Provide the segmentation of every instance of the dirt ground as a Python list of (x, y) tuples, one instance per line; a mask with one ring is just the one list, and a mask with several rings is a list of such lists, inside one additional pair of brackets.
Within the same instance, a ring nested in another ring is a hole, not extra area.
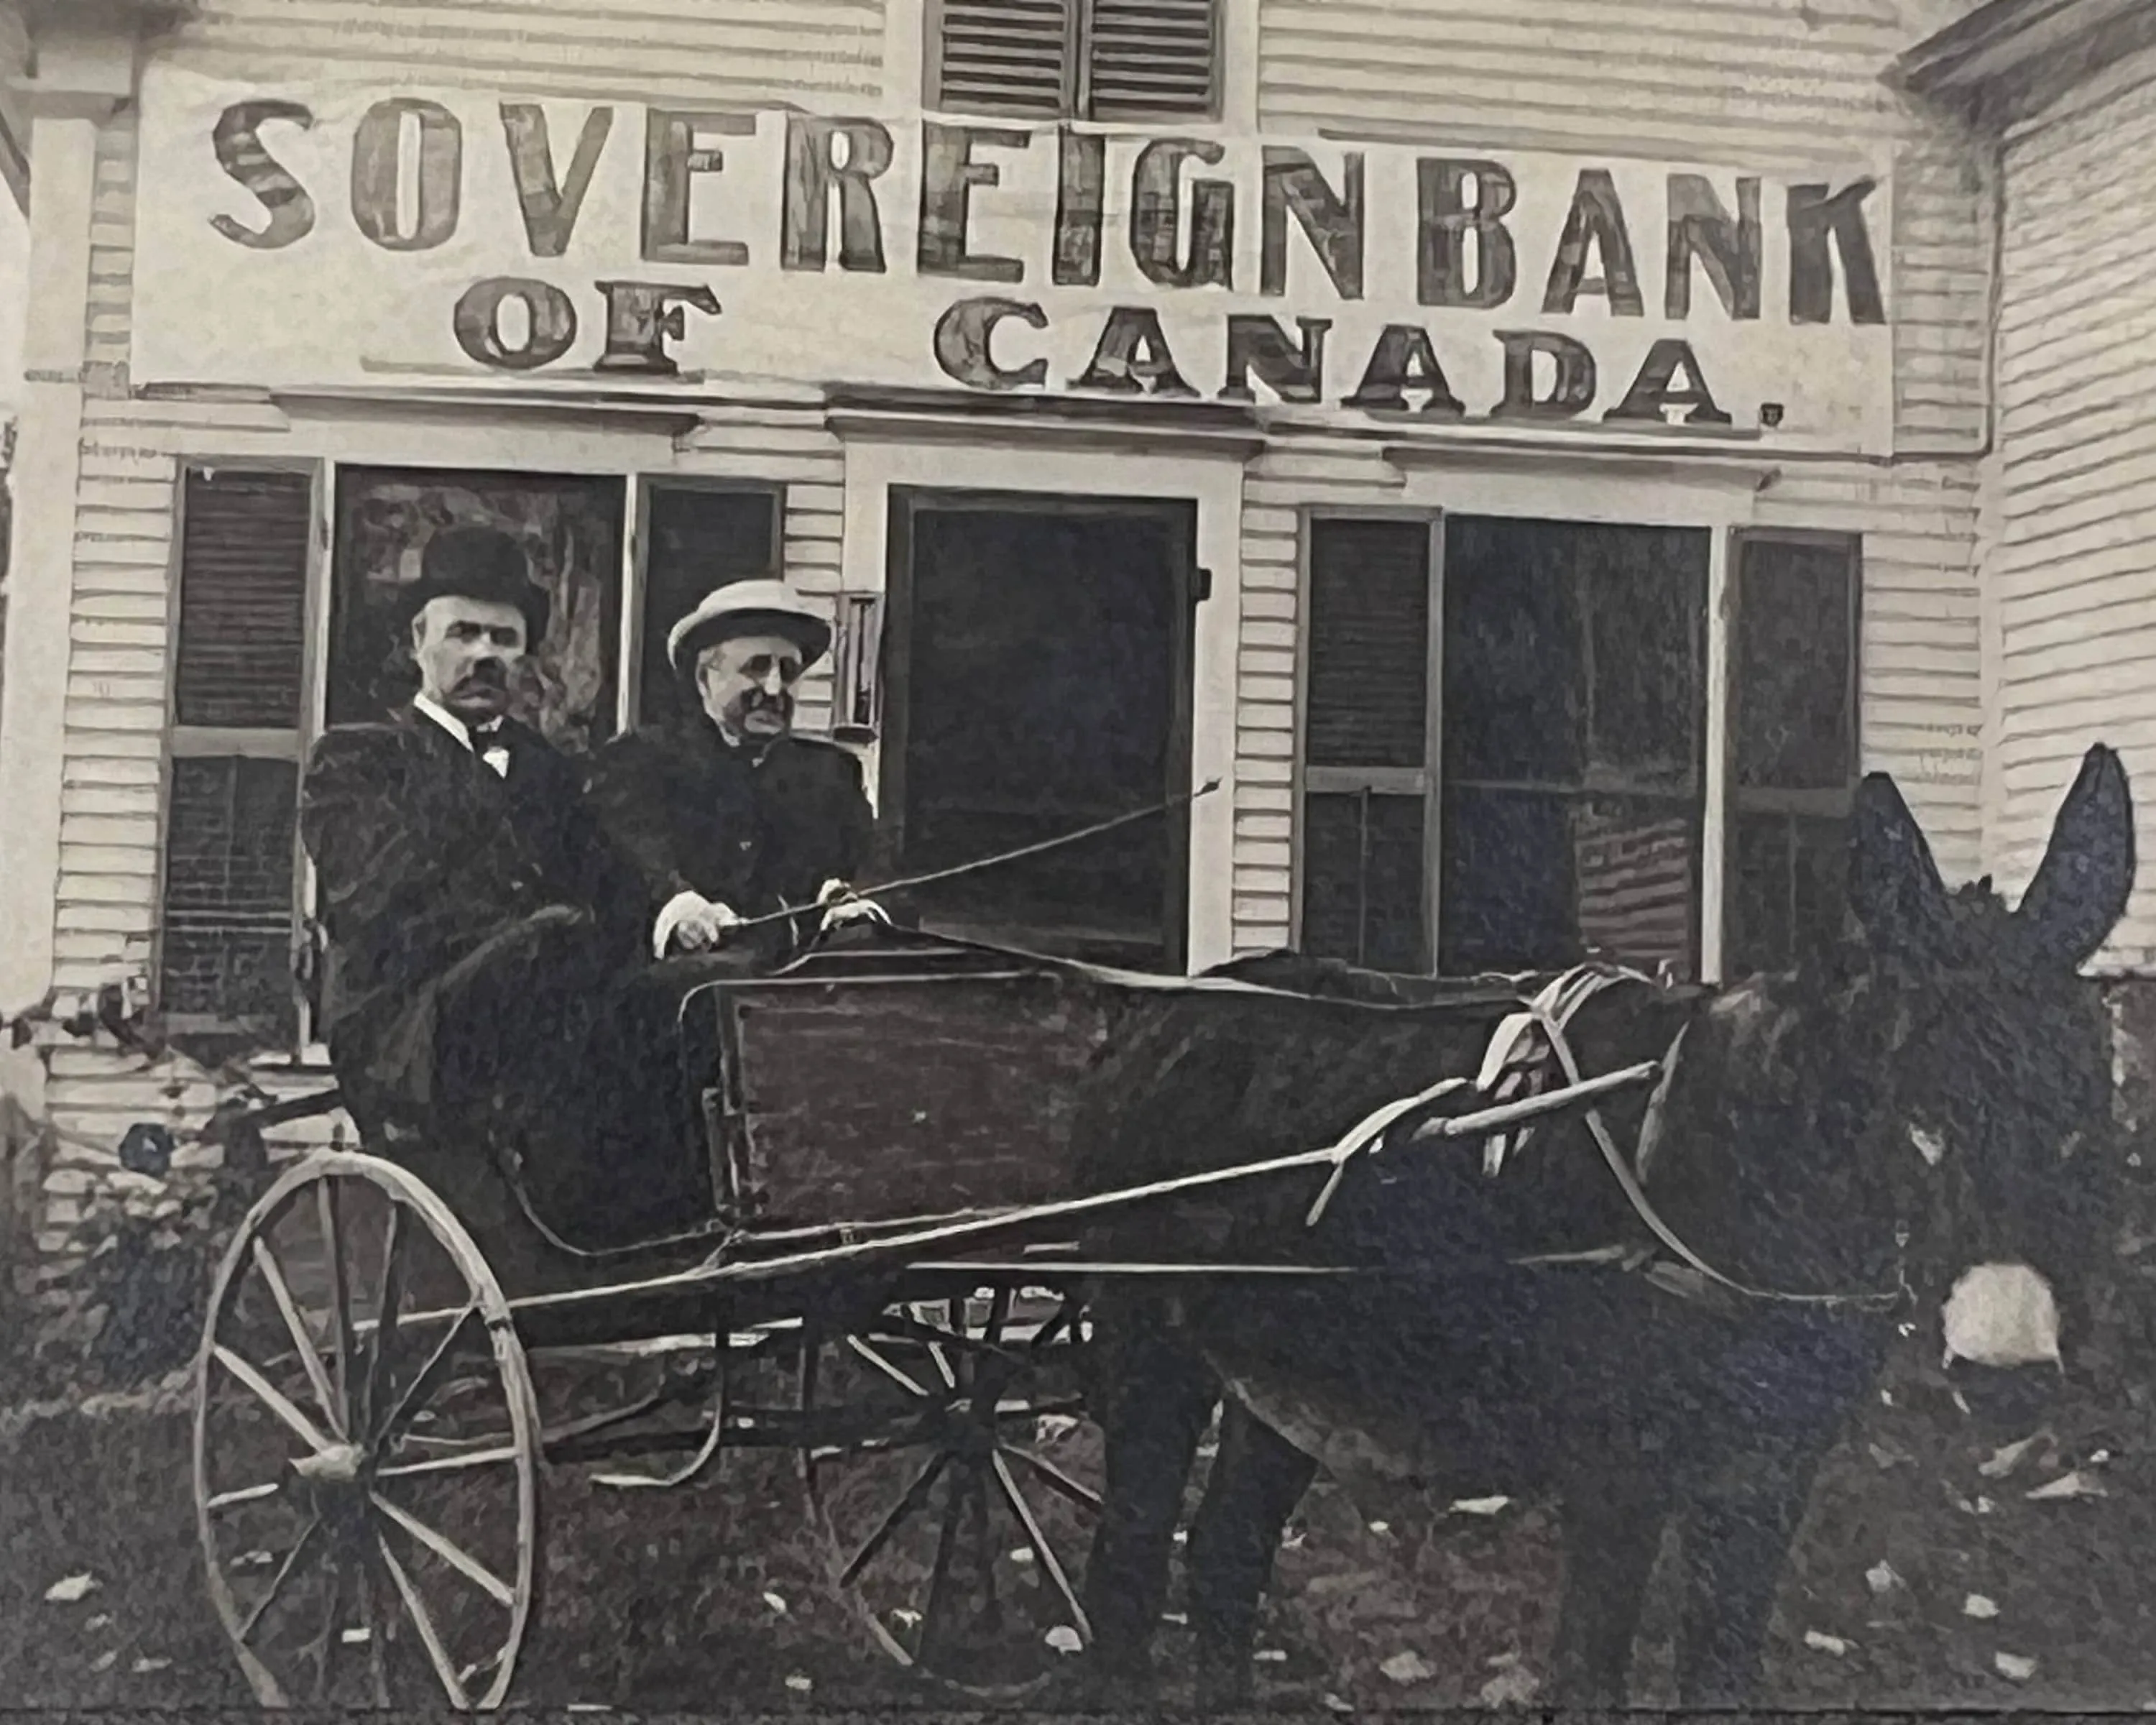
[[(1768, 1702), (1799, 1706), (2156, 1709), (2156, 1454), (2147, 1415), (2126, 1394), (2054, 1406), (2027, 1432), (1987, 1430), (1907, 1361), (1826, 1469), (1780, 1598)], [(884, 1660), (829, 1589), (790, 1457), (729, 1455), (719, 1477), (676, 1493), (606, 1493), (578, 1470), (556, 1470), (546, 1483), (547, 1599), (516, 1689), (523, 1702), (629, 1708), (881, 1709), (942, 1700)], [(0, 1691), (16, 1706), (86, 1708), (244, 1703), (248, 1697), (205, 1598), (188, 1498), (188, 1424), (183, 1414), (136, 1411), (32, 1419), (0, 1441)], [(1260, 1696), (1270, 1705), (1351, 1710), (1529, 1702), (1537, 1694), (1561, 1570), (1552, 1512), (1537, 1504), (1484, 1502), (1434, 1515), (1425, 1535), (1369, 1522), (1322, 1482), (1292, 1527), (1261, 1643)], [(1651, 1604), (1640, 1701), (1668, 1701), (1660, 1601)], [(1170, 1620), (1164, 1666), (1183, 1669)]]

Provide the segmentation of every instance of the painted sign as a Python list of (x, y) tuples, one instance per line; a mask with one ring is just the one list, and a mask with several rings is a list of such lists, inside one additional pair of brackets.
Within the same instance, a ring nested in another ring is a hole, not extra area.
[(144, 89), (133, 375), (137, 382), (298, 388), (508, 377), (573, 385), (600, 378), (702, 378), (1278, 403), (1351, 420), (1650, 426), (1842, 450), (1884, 448), (1891, 416), (1885, 187), (1860, 170), (1762, 174), (1692, 165), (1287, 139), (526, 100), (458, 92), (233, 85), (160, 66)]

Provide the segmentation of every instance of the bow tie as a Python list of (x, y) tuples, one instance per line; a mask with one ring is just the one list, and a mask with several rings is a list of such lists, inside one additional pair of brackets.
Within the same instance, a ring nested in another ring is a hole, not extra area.
[(500, 719), (469, 728), (472, 751), (485, 765), (501, 777), (506, 778), (511, 752)]

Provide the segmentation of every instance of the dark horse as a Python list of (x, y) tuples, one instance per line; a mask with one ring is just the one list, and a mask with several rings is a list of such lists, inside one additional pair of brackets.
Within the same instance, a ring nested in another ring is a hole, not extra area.
[[(1684, 1029), (1639, 1176), (1666, 1229), (1738, 1291), (1658, 1240), (1578, 1122), (1544, 1127), (1492, 1178), (1474, 1144), (1407, 1146), (1408, 1121), (1376, 1155), (1351, 1164), (1320, 1220), (1308, 1223), (1309, 1189), (1178, 1213), (1154, 1250), (1366, 1266), (1371, 1274), (1322, 1281), (1199, 1282), (1177, 1296), (1127, 1292), (1101, 1307), (1108, 1502), (1086, 1580), (1097, 1673), (1124, 1698), (1143, 1695), (1184, 1486), (1213, 1406), (1224, 1407), (1220, 1445), (1188, 1546), (1200, 1702), (1232, 1706), (1247, 1697), (1256, 1615), (1285, 1523), (1321, 1463), (1342, 1479), (1445, 1493), (1550, 1492), (1558, 1500), (1566, 1556), (1553, 1698), (1573, 1705), (1621, 1704), (1643, 1594), (1667, 1522), (1679, 1519), (1686, 1577), (1676, 1679), (1686, 1705), (1734, 1705), (1753, 1690), (1774, 1593), (1818, 1464), (1877, 1377), (1896, 1327), (1922, 1326), (1992, 1382), (2057, 1374), (2081, 1318), (2085, 1267), (2106, 1202), (2110, 1061), (2102, 1004), (2077, 973), (2123, 914), (2135, 867), (2129, 791), (2115, 754), (2090, 750), (2020, 906), (2010, 912), (1985, 882), (1950, 894), (1892, 780), (1874, 774), (1859, 791), (1850, 861), (1851, 933), (1814, 963), (1718, 992), (1614, 988), (1575, 1019), (1570, 1038), (1589, 1072), (1661, 1055)], [(1347, 1031), (1288, 1013), (1222, 1020), (1217, 996), (1169, 1002), (1121, 1034), (1081, 1127), (1091, 1178), (1108, 1187), (1323, 1144), (1387, 1098), (1475, 1067), (1490, 1014), (1365, 1015)], [(1227, 970), (1323, 994), (1412, 988), (1278, 954)], [(1607, 1111), (1615, 1142), (1630, 1150), (1649, 1104), (1640, 1097)], [(1621, 1261), (1522, 1265), (1520, 1259), (1638, 1244)]]

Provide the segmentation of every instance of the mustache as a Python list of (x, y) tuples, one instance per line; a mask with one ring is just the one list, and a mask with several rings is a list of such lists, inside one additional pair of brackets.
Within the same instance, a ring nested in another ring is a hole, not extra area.
[(793, 706), (793, 698), (790, 694), (770, 695), (760, 690), (747, 694), (743, 701), (744, 711), (789, 711)]
[(480, 689), (506, 691), (508, 686), (508, 675), (505, 667), (495, 662), (485, 661), (475, 665), (459, 678), (455, 686), (456, 690)]

